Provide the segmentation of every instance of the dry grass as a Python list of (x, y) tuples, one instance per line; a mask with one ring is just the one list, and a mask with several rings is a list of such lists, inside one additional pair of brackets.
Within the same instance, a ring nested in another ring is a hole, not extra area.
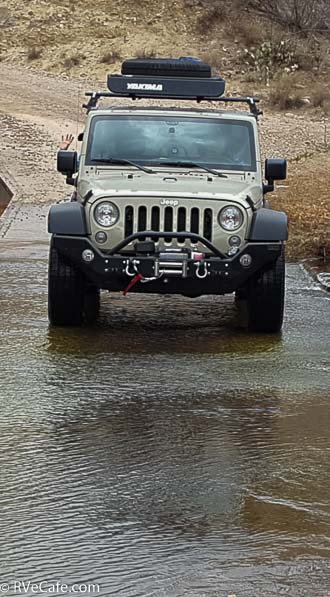
[(212, 31), (217, 23), (223, 21), (224, 17), (223, 11), (219, 7), (215, 6), (210, 6), (212, 7), (205, 8), (202, 13), (198, 15), (196, 21), (195, 26), (195, 30), (197, 34), (202, 36), (207, 35)]
[(63, 65), (66, 69), (70, 69), (76, 66), (79, 66), (81, 63), (82, 56), (78, 55), (79, 54), (75, 54), (71, 56), (64, 59), (63, 64)]
[(209, 52), (205, 53), (202, 54), (201, 58), (212, 67), (213, 74), (217, 74), (222, 72), (223, 66), (222, 57), (218, 50), (210, 50)]
[(295, 76), (283, 76), (281, 79), (275, 80), (269, 94), (269, 101), (271, 106), (281, 110), (289, 110), (303, 108), (308, 102), (306, 99), (306, 91), (304, 85), (299, 83)]
[(278, 79), (274, 80), (269, 95), (269, 102), (271, 106), (280, 110), (292, 110), (304, 108), (320, 108), (323, 112), (328, 113), (330, 109), (330, 92), (326, 83), (316, 81), (308, 79), (301, 74), (285, 75)]
[(313, 107), (322, 108), (325, 112), (329, 112), (330, 104), (330, 93), (328, 88), (322, 83), (315, 83), (312, 88), (311, 96), (311, 100)]
[(302, 96), (302, 92), (292, 92), (282, 88), (280, 89), (277, 88), (270, 93), (270, 105), (279, 109), (283, 111), (299, 109), (305, 105)]
[(112, 64), (121, 60), (122, 58), (121, 54), (116, 50), (113, 50), (106, 53), (101, 57), (99, 62), (102, 64)]
[(136, 58), (144, 59), (148, 59), (155, 58), (157, 55), (156, 51), (153, 49), (144, 49), (136, 52)]
[(327, 179), (330, 166), (330, 158), (328, 152), (311, 154), (297, 163), (290, 163), (289, 168), (288, 188), (278, 189), (275, 196), (271, 197), (271, 204), (273, 208), (285, 211), (289, 217), (289, 228), (288, 257), (295, 260), (310, 257), (319, 257), (323, 255), (330, 255), (330, 204)]
[(259, 45), (266, 39), (267, 33), (266, 29), (258, 21), (258, 23), (253, 20), (241, 19), (234, 19), (231, 25), (231, 31), (233, 36), (245, 47), (249, 48), (254, 47)]
[(306, 42), (302, 44), (299, 40), (296, 45), (295, 56), (295, 61), (298, 66), (300, 71), (311, 72), (315, 66), (316, 60), (315, 54), (313, 52), (311, 47)]
[(36, 60), (40, 58), (42, 54), (42, 49), (34, 46), (32, 46), (32, 47), (28, 49), (27, 56), (28, 61), (31, 61)]

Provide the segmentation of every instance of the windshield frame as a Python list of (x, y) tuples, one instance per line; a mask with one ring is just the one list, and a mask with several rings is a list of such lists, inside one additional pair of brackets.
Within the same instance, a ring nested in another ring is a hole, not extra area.
[[(247, 165), (236, 163), (221, 163), (209, 162), (198, 160), (201, 165), (201, 169), (204, 165), (208, 168), (228, 172), (232, 171), (239, 172), (257, 172), (257, 161), (255, 137), (253, 123), (239, 117), (236, 119), (213, 116), (208, 117), (202, 116), (181, 115), (177, 113), (173, 114), (154, 114), (111, 113), (107, 114), (99, 114), (92, 117), (90, 124), (86, 146), (85, 161), (85, 166), (108, 166), (103, 162), (91, 157), (91, 147), (95, 128), (97, 123), (103, 120), (116, 120), (120, 119), (125, 120), (143, 121), (148, 120), (159, 120), (174, 121), (174, 122), (187, 120), (193, 122), (211, 122), (215, 124), (229, 124), (233, 126), (243, 126), (247, 128), (249, 136), (250, 147), (251, 163)], [(134, 162), (139, 165), (148, 167), (169, 169), (164, 159), (164, 163), (155, 157), (154, 159), (142, 159), (134, 158)], [(109, 164), (108, 167), (117, 168), (116, 164)], [(175, 162), (174, 156), (173, 159), (167, 158), (167, 161)], [(184, 161), (178, 157), (178, 162)], [(194, 161), (192, 158), (186, 161)], [(120, 168), (125, 167), (124, 163)], [(170, 168), (176, 167), (173, 164)], [(130, 168), (129, 163), (126, 168)], [(186, 168), (190, 167), (179, 166)]]

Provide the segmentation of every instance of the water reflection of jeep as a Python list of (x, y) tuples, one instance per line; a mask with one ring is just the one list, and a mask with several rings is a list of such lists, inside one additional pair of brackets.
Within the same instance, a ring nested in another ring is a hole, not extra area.
[[(286, 160), (269, 158), (265, 164), (266, 185), (263, 180), (257, 125), (259, 112), (256, 98), (224, 97), (225, 81), (219, 77), (212, 77), (209, 66), (199, 60), (140, 60), (124, 61), (121, 75), (108, 75), (108, 92), (91, 92), (86, 107), (88, 113), (78, 165), (77, 152), (63, 151), (58, 152), (58, 169), (75, 188), (71, 200), (52, 206), (49, 215), (49, 231), (51, 235), (49, 270), (49, 320), (54, 325), (75, 325), (98, 318), (101, 290), (182, 295), (192, 297), (209, 294), (236, 293), (237, 298), (246, 301), (248, 329), (257, 332), (279, 332), (283, 318), (285, 276), (284, 245), (287, 235), (287, 216), (283, 213), (269, 209), (264, 194), (274, 189), (274, 180), (286, 178)], [(123, 99), (157, 98), (160, 105), (137, 106), (133, 103), (99, 108), (100, 98)], [(198, 101), (196, 108), (166, 106), (166, 100)], [(228, 102), (247, 104), (248, 110), (227, 109)], [(224, 109), (200, 107), (203, 99)]]

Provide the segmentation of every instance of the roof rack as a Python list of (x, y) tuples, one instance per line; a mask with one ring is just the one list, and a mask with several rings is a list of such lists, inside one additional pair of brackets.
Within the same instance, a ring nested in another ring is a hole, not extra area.
[(123, 62), (122, 71), (126, 74), (109, 74), (107, 80), (108, 92), (95, 91), (84, 94), (90, 97), (88, 103), (83, 106), (88, 111), (96, 109), (99, 99), (107, 97), (111, 98), (150, 99), (188, 100), (195, 101), (199, 103), (203, 101), (231, 103), (247, 103), (253, 116), (257, 118), (262, 113), (257, 106), (259, 99), (251, 97), (224, 96), (225, 86), (225, 80), (218, 76), (211, 76), (211, 70), (210, 66), (197, 59), (187, 58), (179, 59), (152, 59), (146, 60), (133, 59)]
[[(161, 94), (161, 99), (182, 100), (186, 100), (195, 101), (199, 103), (203, 101), (230, 103), (244, 103), (248, 104), (251, 114), (256, 118), (263, 113), (257, 106), (260, 100), (257, 98), (251, 97), (229, 96), (224, 96), (220, 97), (214, 96), (190, 96), (168, 95)], [(131, 92), (127, 93), (123, 93), (101, 92), (95, 91), (93, 92), (87, 92), (84, 94), (90, 98), (87, 103), (82, 105), (88, 112), (97, 108), (99, 100), (102, 98), (115, 98), (122, 97), (129, 98), (133, 100), (145, 98), (146, 99), (155, 99), (157, 95), (145, 92), (143, 94)]]

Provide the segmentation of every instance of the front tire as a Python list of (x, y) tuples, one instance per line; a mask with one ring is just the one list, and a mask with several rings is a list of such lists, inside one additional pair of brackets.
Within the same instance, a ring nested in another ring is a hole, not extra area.
[(285, 288), (285, 257), (283, 248), (281, 254), (270, 268), (260, 274), (260, 272), (250, 280), (247, 289), (247, 304), (248, 326), (249, 331), (268, 333), (279, 333), (283, 324)]
[(100, 308), (100, 289), (94, 286), (87, 286), (85, 291), (84, 298), (84, 313), (85, 319), (87, 323), (94, 323), (98, 319)]
[(67, 261), (63, 257), (51, 243), (49, 255), (48, 290), (48, 313), (50, 324), (57, 326), (77, 326), (83, 322), (86, 282), (84, 276)]

